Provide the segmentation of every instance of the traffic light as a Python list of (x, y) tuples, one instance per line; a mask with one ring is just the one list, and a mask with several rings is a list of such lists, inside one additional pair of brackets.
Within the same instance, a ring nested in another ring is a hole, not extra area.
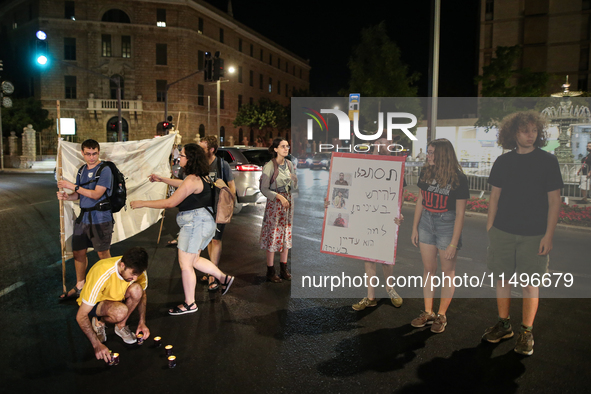
[(213, 81), (217, 81), (223, 78), (224, 76), (224, 60), (218, 57), (214, 58), (213, 65)]
[(212, 56), (210, 52), (205, 52), (204, 69), (204, 82), (212, 82), (213, 78), (213, 61)]
[(38, 64), (44, 66), (48, 63), (49, 58), (47, 42), (47, 36), (45, 32), (40, 30), (36, 32), (35, 55), (35, 59)]
[(167, 135), (169, 130), (175, 126), (170, 122), (168, 121), (162, 121), (157, 124), (157, 135)]

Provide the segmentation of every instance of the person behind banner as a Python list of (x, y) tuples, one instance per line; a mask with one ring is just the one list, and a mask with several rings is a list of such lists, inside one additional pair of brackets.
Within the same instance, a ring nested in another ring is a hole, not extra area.
[[(549, 254), (553, 247), (553, 237), (559, 216), (561, 205), (561, 188), (564, 186), (557, 157), (540, 149), (547, 144), (547, 121), (539, 112), (530, 111), (512, 114), (504, 118), (499, 129), (498, 143), (506, 150), (511, 150), (497, 158), (492, 167), (488, 181), (492, 187), (489, 203), (487, 227), (489, 242), (487, 253), (487, 266), (496, 279), (498, 322), (484, 331), (482, 339), (492, 343), (497, 343), (514, 335), (510, 322), (511, 278), (516, 272), (529, 278), (542, 277), (548, 272)], [(522, 287), (522, 316), (520, 333), (513, 351), (523, 355), (533, 355), (534, 340), (532, 330), (539, 303), (539, 287), (528, 280)]]
[[(236, 192), (234, 177), (230, 167), (228, 163), (220, 157), (216, 156), (218, 145), (217, 137), (213, 135), (209, 135), (200, 140), (199, 145), (204, 149), (209, 166), (209, 176), (214, 183), (217, 178), (221, 179), (226, 183), (232, 194), (235, 196)], [(216, 231), (214, 237), (207, 247), (209, 256), (212, 262), (218, 267), (222, 251), (222, 238), (226, 224), (216, 224)], [(201, 282), (208, 282), (208, 291), (216, 291), (219, 287), (219, 282), (212, 276), (206, 275), (201, 278)]]
[[(427, 160), (419, 176), (418, 185), (421, 191), (418, 197), (415, 210), (411, 240), (414, 246), (419, 246), (423, 263), (423, 290), (425, 310), (410, 323), (414, 327), (423, 327), (431, 324), (431, 332), (440, 333), (444, 332), (447, 322), (446, 313), (452, 299), (455, 289), (453, 281), (457, 255), (462, 246), (462, 232), (466, 203), (470, 197), (467, 178), (458, 162), (452, 143), (445, 138), (430, 141), (427, 148)], [(434, 313), (433, 304), (434, 290), (432, 286), (434, 277), (437, 273), (437, 256), (438, 252), (441, 263), (441, 268), (446, 279), (442, 281), (441, 298), (438, 313)]]
[[(292, 246), (292, 226), (294, 211), (293, 200), (291, 191), (297, 187), (297, 177), (294, 172), (291, 162), (286, 158), (289, 153), (289, 145), (286, 139), (279, 137), (273, 140), (268, 152), (274, 156), (272, 160), (265, 164), (261, 178), (261, 185), (260, 190), (267, 199), (260, 238), (260, 249), (266, 249), (267, 275), (267, 280), (276, 283), (281, 283), (282, 279), (291, 280), (291, 275), (287, 267), (288, 253)], [(280, 272), (281, 278), (276, 274), (274, 264), (274, 257), (276, 251), (280, 251)], [(275, 171), (275, 162), (278, 166), (278, 173), (271, 183)]]
[(216, 224), (211, 213), (206, 209), (213, 204), (211, 185), (209, 181), (202, 179), (209, 176), (209, 167), (204, 150), (195, 143), (185, 144), (180, 154), (180, 164), (184, 170), (185, 176), (184, 180), (164, 178), (152, 173), (150, 181), (157, 181), (164, 182), (178, 189), (167, 199), (148, 201), (137, 200), (130, 203), (132, 209), (145, 208), (164, 209), (178, 206), (177, 224), (181, 227), (178, 239), (178, 257), (182, 278), (185, 299), (183, 303), (169, 310), (169, 315), (179, 315), (196, 312), (198, 308), (195, 302), (195, 294), (196, 278), (195, 269), (213, 276), (220, 281), (223, 295), (227, 293), (235, 278), (220, 271), (218, 267), (209, 260), (199, 256), (201, 252), (211, 242), (216, 230)]
[[(106, 323), (115, 325), (114, 332), (128, 344), (133, 344), (137, 342), (136, 334), (142, 333), (145, 340), (149, 337), (150, 331), (146, 325), (146, 306), (147, 300), (146, 291), (148, 284), (147, 270), (148, 264), (148, 253), (142, 247), (132, 247), (121, 256), (100, 260), (90, 269), (86, 278), (86, 282), (77, 301), (79, 306), (76, 319), (81, 329), (88, 338), (94, 349), (96, 358), (111, 362), (111, 356), (109, 350), (103, 343), (107, 341), (106, 330)], [(139, 321), (135, 334), (130, 330), (127, 321), (131, 314), (137, 308), (139, 315)]]
[(57, 191), (57, 199), (67, 201), (74, 201), (80, 199), (80, 207), (84, 209), (74, 223), (72, 239), (72, 247), (75, 263), (77, 284), (68, 292), (60, 296), (61, 301), (78, 297), (84, 286), (87, 266), (87, 247), (93, 247), (97, 252), (100, 260), (110, 258), (110, 248), (113, 230), (113, 218), (111, 210), (101, 210), (97, 209), (100, 203), (105, 202), (112, 189), (112, 173), (109, 167), (104, 165), (98, 177), (97, 172), (101, 166), (100, 153), (100, 145), (96, 140), (88, 139), (81, 144), (81, 153), (86, 164), (79, 169), (75, 184), (65, 180), (58, 181), (58, 188), (74, 191), (70, 195), (65, 191)]

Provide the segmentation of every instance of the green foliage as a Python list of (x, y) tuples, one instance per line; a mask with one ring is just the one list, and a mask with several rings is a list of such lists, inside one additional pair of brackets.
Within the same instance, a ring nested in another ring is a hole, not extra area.
[(50, 127), (53, 125), (53, 119), (48, 118), (48, 111), (43, 109), (40, 101), (33, 98), (27, 98), (25, 99), (13, 99), (13, 106), (10, 108), (2, 108), (2, 128), (4, 136), (9, 136), (11, 131), (15, 131), (17, 136), (21, 135), (23, 130), (28, 124), (32, 124), (33, 128), (38, 132)]
[(544, 72), (534, 72), (527, 68), (516, 69), (515, 65), (518, 61), (522, 53), (521, 47), (517, 45), (510, 47), (496, 47), (495, 56), (489, 65), (483, 67), (483, 74), (475, 78), (476, 83), (482, 82), (482, 88), (481, 93), (483, 97), (502, 98), (504, 99), (488, 99), (482, 101), (479, 110), (480, 116), (475, 126), (491, 127), (497, 124), (508, 114), (523, 110), (529, 109), (519, 97), (540, 97), (547, 96), (546, 91), (549, 75)]
[(245, 126), (251, 128), (257, 128), (262, 130), (268, 128), (276, 128), (279, 130), (284, 130), (290, 128), (290, 111), (285, 107), (281, 105), (278, 101), (270, 100), (266, 98), (261, 98), (257, 104), (250, 104), (242, 106), (238, 112), (233, 124), (236, 127)]

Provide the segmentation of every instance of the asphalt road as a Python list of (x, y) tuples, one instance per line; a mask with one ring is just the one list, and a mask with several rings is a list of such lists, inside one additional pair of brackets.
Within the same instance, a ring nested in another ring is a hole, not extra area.
[[(443, 334), (433, 334), (427, 329), (414, 329), (408, 324), (423, 309), (421, 298), (405, 298), (402, 308), (396, 310), (386, 298), (377, 307), (356, 313), (350, 306), (359, 299), (355, 293), (348, 298), (293, 298), (290, 283), (274, 284), (265, 282), (265, 253), (257, 247), (263, 206), (245, 207), (225, 230), (221, 268), (238, 278), (228, 294), (223, 297), (197, 285), (198, 313), (171, 318), (165, 311), (183, 299), (176, 249), (164, 247), (176, 232), (173, 209), (167, 212), (161, 243), (156, 245), (159, 224), (111, 248), (114, 256), (131, 246), (144, 246), (150, 253), (147, 323), (153, 336), (160, 335), (166, 344), (173, 344), (178, 366), (168, 370), (163, 348), (154, 349), (150, 338), (144, 346), (125, 346), (109, 327), (107, 346), (122, 356), (119, 366), (109, 367), (94, 359), (93, 350), (74, 319), (77, 308), (75, 302), (59, 304), (56, 300), (61, 291), (61, 264), (59, 250), (59, 220), (53, 175), (21, 175), (0, 175), (0, 350), (3, 355), (0, 363), (2, 391), (81, 392), (208, 392), (248, 393), (253, 392), (406, 393), (431, 391), (489, 393), (553, 393), (586, 392), (591, 344), (585, 325), (591, 322), (591, 302), (587, 299), (542, 298), (534, 330), (536, 352), (529, 358), (513, 353), (514, 339), (494, 345), (479, 341), (484, 329), (495, 322), (496, 308), (493, 298), (456, 298), (448, 311), (448, 327)], [(300, 170), (300, 195), (296, 201), (298, 214), (294, 232), (294, 255), (306, 261), (291, 260), (294, 273), (303, 266), (319, 270), (327, 255), (318, 253), (327, 171)], [(575, 274), (576, 282), (587, 283), (591, 277), (588, 262), (590, 232), (557, 230), (550, 268)], [(464, 246), (457, 264), (467, 271), (482, 267), (486, 248), (485, 217), (473, 215), (465, 219)], [(420, 254), (410, 243), (410, 225), (403, 225), (400, 230), (396, 272), (417, 274), (421, 272)], [(346, 258), (346, 266), (363, 273), (362, 262)], [(517, 299), (511, 307), (515, 322), (519, 321), (521, 304)], [(74, 284), (74, 269), (70, 260), (67, 277), (68, 285)], [(405, 205), (402, 212), (410, 221), (413, 207)], [(98, 260), (95, 252), (88, 255), (91, 264)], [(129, 322), (134, 328), (138, 317), (134, 314)]]

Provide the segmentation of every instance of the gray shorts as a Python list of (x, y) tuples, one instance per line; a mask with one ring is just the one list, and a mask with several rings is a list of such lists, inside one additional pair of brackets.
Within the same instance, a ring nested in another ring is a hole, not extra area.
[[(456, 212), (454, 211), (450, 211), (439, 213), (431, 212), (423, 208), (418, 228), (419, 238), (419, 242), (430, 245), (434, 245), (440, 250), (445, 250), (451, 244), (455, 224)], [(462, 243), (462, 239), (461, 235), (457, 245), (457, 250), (461, 249)]]
[(178, 213), (176, 219), (180, 229), (177, 248), (188, 253), (197, 254), (199, 251), (204, 250), (213, 238), (216, 230), (216, 224), (211, 214), (204, 208), (200, 208), (192, 210)]
[(74, 228), (72, 238), (72, 250), (75, 251), (85, 250), (92, 246), (97, 252), (107, 251), (110, 249), (113, 230), (113, 221), (89, 225), (86, 223), (74, 223)]
[(505, 280), (509, 280), (514, 273), (525, 273), (530, 276), (536, 273), (540, 275), (547, 273), (549, 261), (549, 255), (542, 256), (538, 254), (540, 243), (544, 235), (527, 236), (511, 234), (493, 227), (488, 231), (489, 245), (487, 251), (487, 266), (499, 280), (499, 274), (504, 274)]
[(591, 178), (588, 178), (587, 175), (581, 175), (580, 178), (580, 184), (579, 186), (581, 190), (590, 190)]

